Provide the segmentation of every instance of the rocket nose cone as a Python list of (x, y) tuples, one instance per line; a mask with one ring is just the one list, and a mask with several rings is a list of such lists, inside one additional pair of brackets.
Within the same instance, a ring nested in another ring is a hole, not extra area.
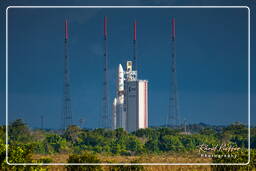
[(118, 72), (119, 70), (119, 72), (123, 72), (123, 68), (121, 64), (119, 64)]
[(115, 99), (114, 97), (113, 105), (116, 105), (117, 101), (116, 97)]

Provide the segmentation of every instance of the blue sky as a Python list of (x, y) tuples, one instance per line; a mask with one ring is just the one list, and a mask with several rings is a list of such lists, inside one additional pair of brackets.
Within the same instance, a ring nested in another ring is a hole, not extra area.
[[(210, 124), (227, 124), (237, 121), (247, 123), (248, 103), (247, 99), (248, 65), (248, 26), (248, 10), (244, 8), (240, 9), (235, 9), (9, 9), (9, 119), (22, 118), (33, 127), (40, 127), (40, 115), (45, 115), (45, 127), (58, 128), (61, 124), (60, 118), (61, 114), (63, 86), (64, 20), (68, 19), (70, 23), (70, 34), (69, 48), (71, 76), (71, 85), (73, 120), (76, 124), (80, 118), (85, 118), (87, 127), (97, 127), (101, 108), (102, 87), (103, 75), (102, 69), (103, 61), (103, 16), (108, 16), (110, 71), (110, 105), (115, 94), (115, 79), (117, 67), (119, 63), (124, 65), (126, 60), (132, 59), (132, 22), (136, 19), (138, 23), (138, 52), (140, 73), (139, 78), (149, 80), (149, 125), (164, 125), (168, 106), (169, 80), (169, 67), (171, 51), (170, 33), (171, 29), (170, 21), (172, 16), (176, 18), (177, 72), (180, 116), (187, 119), (191, 123), (204, 122)], [(200, 1), (178, 3), (174, 1), (164, 1), (150, 4), (145, 1), (135, 1), (130, 4), (111, 2), (116, 5), (247, 5), (251, 4), (233, 4), (229, 2), (212, 4), (206, 4)], [(24, 1), (12, 4), (7, 2), (0, 7), (3, 12), (6, 6), (13, 5), (112, 5), (101, 2), (88, 2), (75, 1), (74, 3), (64, 2), (60, 4), (55, 1), (53, 3)], [(254, 111), (255, 87), (254, 75), (255, 53), (255, 35), (252, 28), (255, 28), (255, 23), (252, 18), (251, 48), (251, 97), (252, 115)], [(5, 114), (5, 52), (1, 51), (0, 94), (4, 94), (0, 100), (0, 112)], [(0, 45), (3, 50), (5, 46), (5, 31), (2, 26)], [(251, 13), (254, 18), (255, 8), (251, 8)], [(256, 123), (254, 117), (252, 116), (252, 124)], [(0, 119), (1, 123), (4, 123), (4, 119)]]

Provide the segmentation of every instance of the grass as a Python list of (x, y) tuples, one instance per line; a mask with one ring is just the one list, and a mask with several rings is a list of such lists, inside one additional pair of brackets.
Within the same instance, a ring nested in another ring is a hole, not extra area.
[[(98, 157), (102, 162), (113, 163), (129, 163), (135, 160), (137, 160), (141, 163), (207, 163), (211, 162), (211, 159), (207, 158), (201, 158), (192, 154), (187, 154), (185, 153), (181, 155), (170, 154), (158, 155), (154, 155), (132, 156), (118, 156), (102, 155), (98, 155)], [(165, 166), (167, 165), (161, 166), (157, 166), (147, 165), (149, 166), (144, 166), (145, 170), (148, 171), (166, 171), (170, 170), (175, 171), (188, 171), (186, 170), (193, 171), (211, 171), (211, 166), (195, 166), (191, 165), (185, 166)], [(32, 159), (39, 159), (44, 157), (49, 158), (51, 158), (53, 163), (67, 163), (67, 161), (69, 154), (58, 154), (44, 155), (34, 154)], [(65, 166), (48, 166), (49, 171), (66, 171)], [(108, 171), (109, 170), (109, 166), (103, 166), (104, 171)]]

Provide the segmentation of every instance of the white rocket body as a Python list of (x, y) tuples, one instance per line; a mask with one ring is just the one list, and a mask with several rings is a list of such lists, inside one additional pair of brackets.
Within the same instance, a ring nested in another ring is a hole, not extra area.
[(117, 128), (124, 128), (125, 130), (126, 122), (126, 115), (124, 111), (124, 71), (121, 64), (119, 64), (118, 71), (117, 89), (117, 100), (116, 109), (117, 121)]
[(117, 100), (115, 97), (112, 105), (112, 128), (114, 131), (117, 127), (116, 123), (117, 125), (117, 115), (116, 117), (117, 111), (116, 113)]
[(118, 86), (117, 84), (118, 90), (116, 91), (120, 92), (124, 91), (124, 72), (123, 68), (121, 64), (119, 64), (118, 71), (118, 84), (117, 82)]

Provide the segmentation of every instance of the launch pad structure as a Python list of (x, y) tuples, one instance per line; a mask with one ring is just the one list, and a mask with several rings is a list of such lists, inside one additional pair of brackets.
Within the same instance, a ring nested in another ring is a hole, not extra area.
[[(114, 129), (119, 128), (132, 132), (142, 128), (148, 128), (148, 81), (138, 79), (138, 73), (137, 46), (137, 22), (134, 20), (133, 27), (133, 51), (132, 60), (126, 62), (126, 69), (125, 72), (121, 64), (119, 64), (118, 69), (116, 89), (116, 96), (113, 101), (112, 108), (112, 117), (109, 111), (109, 71), (108, 67), (109, 63), (108, 48), (107, 19), (104, 15), (104, 37), (103, 35), (104, 46), (103, 61), (104, 59), (103, 69), (104, 75), (103, 86), (102, 109), (100, 119), (100, 128), (110, 128)], [(171, 73), (170, 78), (169, 111), (167, 115), (166, 125), (168, 126), (173, 125), (179, 126), (179, 122), (177, 92), (176, 65), (176, 46), (175, 42), (176, 38), (175, 27), (175, 19), (172, 17), (172, 31), (171, 38), (172, 42), (171, 65), (170, 69)], [(72, 116), (71, 103), (69, 69), (68, 40), (68, 23), (66, 19), (65, 23), (64, 56), (64, 104), (62, 116), (63, 122), (62, 128), (65, 129), (70, 125), (72, 125)]]
[(112, 129), (122, 128), (130, 132), (136, 131), (136, 130), (148, 127), (148, 80), (139, 80), (137, 77), (137, 71), (132, 70), (132, 61), (127, 61), (126, 70), (125, 72), (121, 64), (119, 64), (118, 70), (118, 74), (116, 96), (114, 99), (112, 110)]
[(117, 75), (116, 92), (116, 96), (113, 101), (112, 108), (112, 129), (122, 128), (127, 131), (131, 132), (148, 127), (148, 80), (138, 80), (138, 72), (137, 49), (137, 23), (138, 22), (134, 21), (133, 26), (133, 56), (132, 61), (127, 61), (126, 66), (125, 72), (121, 64), (119, 64), (118, 69)]

